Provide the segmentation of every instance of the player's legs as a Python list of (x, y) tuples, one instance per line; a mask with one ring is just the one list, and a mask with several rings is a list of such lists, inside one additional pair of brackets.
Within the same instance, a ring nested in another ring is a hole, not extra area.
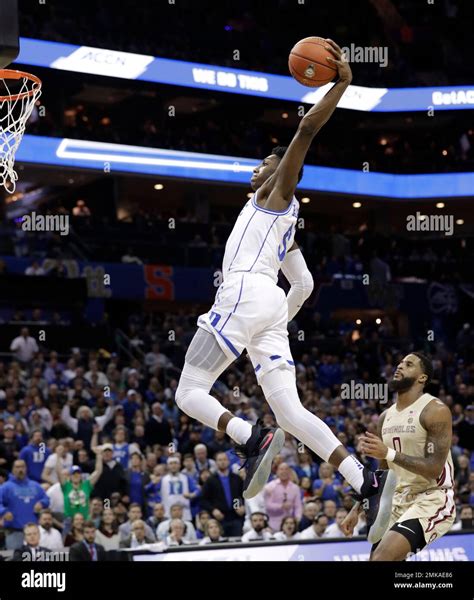
[(408, 554), (412, 551), (412, 547), (408, 538), (398, 531), (391, 529), (387, 531), (379, 542), (373, 546), (369, 560), (372, 561), (402, 561), (406, 559)]
[(280, 366), (269, 371), (262, 375), (260, 383), (267, 401), (274, 413), (279, 426), (302, 442), (324, 460), (331, 463), (335, 468), (339, 470), (352, 487), (359, 493), (364, 482), (363, 471), (363, 465), (347, 451), (330, 429), (324, 422), (302, 406), (298, 395), (294, 371), (280, 364)]
[(226, 355), (212, 334), (199, 327), (185, 355), (185, 362), (176, 392), (176, 402), (180, 409), (191, 417), (216, 430), (226, 431), (229, 436), (239, 444), (245, 443), (251, 434), (251, 424), (235, 416), (222, 406), (218, 400), (208, 393), (221, 373), (226, 370), (235, 359)]
[(453, 524), (455, 517), (455, 506), (453, 489), (430, 489), (415, 495), (413, 502), (405, 507), (396, 502), (393, 507), (391, 525), (378, 544), (373, 549), (370, 560), (391, 560), (398, 561), (405, 560), (408, 554), (416, 554), (427, 545), (447, 533)]
[(415, 518), (410, 518), (410, 511), (406, 511), (402, 517), (386, 532), (378, 544), (374, 545), (371, 552), (370, 561), (403, 561), (410, 555), (416, 554), (426, 546), (425, 534), (423, 526), (419, 519)]

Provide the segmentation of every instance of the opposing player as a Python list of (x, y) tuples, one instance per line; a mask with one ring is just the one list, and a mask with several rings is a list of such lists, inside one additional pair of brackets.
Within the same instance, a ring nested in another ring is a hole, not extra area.
[[(246, 348), (260, 385), (279, 425), (340, 471), (357, 493), (366, 497), (378, 491), (381, 482), (343, 447), (326, 424), (302, 406), (297, 393), (294, 364), (288, 341), (287, 322), (293, 317), (312, 290), (313, 282), (302, 255), (294, 241), (299, 205), (293, 193), (301, 177), (304, 159), (313, 138), (330, 117), (352, 78), (351, 69), (343, 59), (341, 49), (332, 40), (327, 40), (327, 47), (335, 57), (329, 60), (337, 67), (339, 79), (317, 105), (313, 106), (303, 118), (288, 148), (277, 147), (254, 170), (251, 185), (255, 193), (242, 209), (227, 242), (223, 262), (223, 282), (217, 291), (214, 304), (209, 312), (200, 316), (197, 323), (199, 327), (188, 349), (183, 370), (176, 393), (176, 402), (185, 413), (212, 428), (224, 431), (236, 442), (238, 450), (247, 460), (244, 498), (251, 498), (261, 490), (269, 477), (272, 461), (284, 443), (284, 432), (280, 429), (263, 428), (260, 422), (254, 425), (229, 413), (209, 392), (217, 378)], [(277, 283), (279, 268), (294, 283), (287, 297)]]
[[(451, 527), (455, 518), (455, 506), (453, 488), (453, 464), (450, 450), (452, 435), (452, 419), (450, 411), (444, 403), (422, 390), (429, 382), (433, 372), (431, 361), (423, 353), (415, 352), (406, 356), (397, 367), (389, 386), (398, 393), (396, 403), (381, 414), (378, 423), (378, 436), (367, 432), (362, 439), (363, 451), (368, 455), (380, 460), (380, 469), (389, 469), (396, 474), (398, 481), (394, 494), (390, 520), (387, 526), (378, 522), (376, 517), (369, 531), (369, 538), (373, 543), (370, 560), (404, 561), (410, 553), (416, 553), (428, 544), (446, 533)], [(357, 502), (341, 526), (346, 535), (352, 535), (361, 507)], [(377, 505), (375, 496), (368, 501)], [(379, 514), (384, 511), (380, 506)], [(371, 517), (369, 508), (368, 521)]]

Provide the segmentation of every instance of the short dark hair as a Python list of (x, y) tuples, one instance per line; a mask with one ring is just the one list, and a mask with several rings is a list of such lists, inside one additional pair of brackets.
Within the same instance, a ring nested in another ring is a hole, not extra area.
[(419, 358), (421, 366), (423, 373), (427, 375), (427, 379), (424, 386), (428, 385), (432, 379), (433, 375), (433, 367), (431, 359), (428, 356), (421, 352), (412, 352), (413, 355)]
[(96, 529), (95, 523), (91, 520), (86, 520), (83, 524), (83, 529), (87, 529), (85, 528), (92, 529)]
[[(287, 146), (277, 146), (272, 149), (271, 154), (277, 156), (281, 159), (282, 159), (288, 148)], [(298, 174), (298, 178), (297, 182), (299, 183), (301, 180), (303, 176), (304, 167), (302, 166)]]
[(322, 511), (315, 516), (313, 521), (317, 523), (319, 523), (320, 519), (324, 517), (324, 518), (328, 518)]

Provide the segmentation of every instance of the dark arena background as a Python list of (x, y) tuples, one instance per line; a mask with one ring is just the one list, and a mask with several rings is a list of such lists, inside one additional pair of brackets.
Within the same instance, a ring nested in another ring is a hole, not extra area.
[[(311, 144), (296, 195), (301, 204), (295, 237), (314, 281), (314, 290), (287, 327), (300, 399), (366, 467), (377, 469), (377, 460), (363, 453), (360, 435), (376, 431), (379, 416), (395, 399), (386, 386), (403, 357), (417, 350), (431, 357), (434, 373), (426, 391), (440, 399), (452, 412), (455, 518), (451, 531), (382, 576), (383, 594), (401, 595), (395, 584), (410, 582), (420, 594), (437, 586), (437, 594), (467, 598), (456, 563), (474, 560), (473, 512), (474, 504), (474, 72), (471, 61), (474, 4), (466, 0), (342, 0), (336, 3), (307, 0), (186, 0), (17, 1), (1, 0), (1, 67), (33, 74), (42, 81), (41, 96), (26, 95), (32, 110), (11, 156), (11, 89), (0, 91), (1, 186), (0, 203), (0, 577), (0, 600), (25, 597), (28, 586), (59, 588), (59, 580), (34, 580), (34, 572), (67, 573), (66, 593), (99, 590), (102, 568), (111, 586), (143, 581), (162, 587), (193, 569), (195, 590), (206, 587), (217, 567), (199, 561), (251, 561), (264, 570), (274, 561), (311, 563), (298, 582), (367, 593), (367, 580), (382, 567), (368, 563), (370, 547), (363, 513), (352, 537), (345, 537), (339, 526), (354, 502), (344, 477), (289, 434), (273, 465), (271, 478), (289, 477), (296, 495), (278, 506), (267, 491), (244, 503), (240, 491), (245, 474), (230, 438), (192, 419), (179, 410), (174, 397), (198, 316), (209, 311), (221, 281), (225, 243), (243, 206), (254, 195), (249, 185), (253, 170), (277, 146), (288, 146), (302, 118), (333, 84), (306, 88), (290, 76), (287, 56), (298, 41), (311, 35), (334, 39), (345, 51), (354, 76), (336, 111)], [(210, 393), (233, 413), (252, 423), (276, 424), (246, 351), (218, 379)], [(229, 462), (235, 488), (219, 488), (216, 459)], [(175, 486), (171, 495), (162, 487), (181, 470), (190, 490)], [(239, 572), (228, 575), (243, 592), (254, 593)], [(98, 455), (106, 454), (111, 443), (112, 461), (97, 474)], [(96, 528), (94, 551), (83, 537), (91, 520)], [(256, 570), (248, 577), (278, 580), (277, 571)], [(28, 522), (41, 524), (39, 546), (32, 550), (37, 529), (23, 530)], [(82, 474), (81, 491), (70, 492), (75, 471)], [(262, 513), (263, 531), (255, 533), (252, 513)], [(19, 483), (17, 458), (25, 461), (26, 479)], [(79, 577), (72, 562), (104, 562), (83, 567)], [(111, 561), (126, 572), (116, 577), (105, 562)], [(283, 517), (290, 517), (291, 533), (280, 531)], [(5, 176), (14, 167), (18, 177), (13, 187)], [(281, 272), (279, 284), (287, 293), (290, 285)]]

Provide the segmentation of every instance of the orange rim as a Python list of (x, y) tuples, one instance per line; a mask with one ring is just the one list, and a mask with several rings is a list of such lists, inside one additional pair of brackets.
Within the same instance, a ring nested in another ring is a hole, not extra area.
[(11, 79), (18, 80), (24, 78), (29, 79), (33, 84), (32, 89), (19, 94), (13, 95), (0, 96), (0, 101), (14, 101), (21, 98), (34, 95), (41, 87), (42, 83), (40, 79), (36, 76), (32, 74), (23, 71), (15, 70), (4, 69), (0, 69), (0, 79)]

